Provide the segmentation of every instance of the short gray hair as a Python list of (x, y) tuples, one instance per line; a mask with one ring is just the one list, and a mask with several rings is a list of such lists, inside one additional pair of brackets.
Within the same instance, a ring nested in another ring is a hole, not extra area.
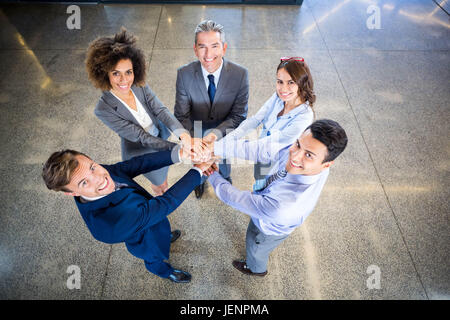
[(223, 44), (225, 41), (225, 37), (224, 28), (222, 25), (215, 22), (211, 20), (205, 20), (200, 23), (197, 26), (195, 30), (195, 44), (197, 44), (197, 37), (198, 33), (203, 32), (207, 32), (211, 31), (215, 32), (219, 32), (221, 41)]

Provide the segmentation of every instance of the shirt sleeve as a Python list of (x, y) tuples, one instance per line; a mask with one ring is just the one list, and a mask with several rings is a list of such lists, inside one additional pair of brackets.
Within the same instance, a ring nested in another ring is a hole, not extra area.
[(192, 167), (191, 169), (193, 169), (197, 171), (198, 172), (199, 172), (201, 178), (203, 175), (203, 174), (202, 170), (196, 167)]
[(265, 164), (271, 163), (273, 161), (278, 159), (279, 152), (282, 148), (273, 137), (270, 136), (266, 138), (251, 141), (245, 140), (232, 140), (234, 139), (227, 140), (223, 139), (214, 143), (214, 155), (224, 158), (237, 158)]
[(233, 186), (217, 172), (215, 172), (209, 176), (209, 181), (213, 187), (218, 198), (226, 204), (248, 215), (253, 218), (263, 219), (268, 222), (273, 222), (279, 207), (279, 202), (269, 195), (264, 195), (253, 193), (249, 191), (243, 191), (238, 189)]
[[(313, 115), (312, 111), (305, 114), (300, 114), (295, 117), (288, 125), (284, 127), (280, 130), (271, 131), (271, 135), (275, 135), (272, 139), (276, 139), (281, 147), (285, 147), (285, 146), (293, 144), (296, 140), (305, 130), (309, 125), (313, 123)], [(261, 139), (265, 139), (265, 137)]]
[(239, 139), (246, 135), (252, 130), (257, 128), (262, 123), (268, 112), (273, 108), (274, 96), (273, 96), (268, 100), (267, 100), (261, 108), (260, 108), (256, 114), (249, 118), (248, 118), (241, 123), (238, 128), (237, 128), (222, 139)]

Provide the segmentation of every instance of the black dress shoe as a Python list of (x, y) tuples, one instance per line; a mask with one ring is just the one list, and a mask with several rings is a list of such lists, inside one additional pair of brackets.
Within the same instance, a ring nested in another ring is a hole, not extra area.
[(172, 273), (169, 275), (168, 279), (176, 283), (186, 283), (190, 282), (191, 278), (191, 275), (187, 272), (180, 270), (174, 269)]
[(195, 193), (197, 199), (201, 199), (202, 196), (204, 192), (205, 183), (203, 183), (201, 184), (194, 189)]
[(224, 178), (229, 182), (231, 183), (229, 184), (232, 184), (232, 180), (231, 177), (227, 177), (229, 178)]
[(241, 272), (247, 275), (257, 276), (264, 277), (267, 273), (267, 271), (260, 273), (255, 273), (250, 270), (247, 266), (245, 261), (239, 260), (234, 260), (233, 263), (232, 263), (235, 268)]
[(176, 241), (180, 236), (181, 235), (181, 231), (179, 230), (173, 230), (175, 231), (171, 232), (171, 238), (170, 242), (172, 243)]

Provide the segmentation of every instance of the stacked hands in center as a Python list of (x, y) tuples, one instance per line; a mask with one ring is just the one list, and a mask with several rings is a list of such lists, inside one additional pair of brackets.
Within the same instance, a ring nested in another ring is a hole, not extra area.
[(181, 142), (180, 158), (184, 161), (190, 160), (194, 165), (194, 166), (202, 170), (203, 173), (208, 176), (218, 170), (217, 161), (218, 163), (219, 158), (214, 155), (214, 142), (217, 138), (216, 134), (211, 133), (203, 138), (193, 138), (188, 134), (184, 134), (180, 136)]

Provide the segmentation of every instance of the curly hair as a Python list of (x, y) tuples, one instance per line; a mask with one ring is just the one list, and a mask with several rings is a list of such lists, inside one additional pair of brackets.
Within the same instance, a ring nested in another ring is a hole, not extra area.
[(125, 59), (130, 59), (133, 66), (134, 80), (133, 84), (139, 86), (145, 86), (146, 70), (145, 54), (136, 45), (137, 38), (130, 34), (123, 26), (118, 33), (111, 37), (101, 37), (91, 42), (87, 51), (85, 63), (89, 79), (95, 87), (105, 91), (111, 89), (108, 73), (113, 70), (119, 61)]
[(282, 69), (286, 70), (292, 79), (299, 86), (298, 94), (301, 98), (303, 102), (308, 101), (311, 108), (314, 112), (313, 106), (316, 100), (316, 96), (314, 92), (314, 85), (312, 77), (308, 66), (304, 61), (290, 60), (281, 61), (277, 68), (277, 72)]

